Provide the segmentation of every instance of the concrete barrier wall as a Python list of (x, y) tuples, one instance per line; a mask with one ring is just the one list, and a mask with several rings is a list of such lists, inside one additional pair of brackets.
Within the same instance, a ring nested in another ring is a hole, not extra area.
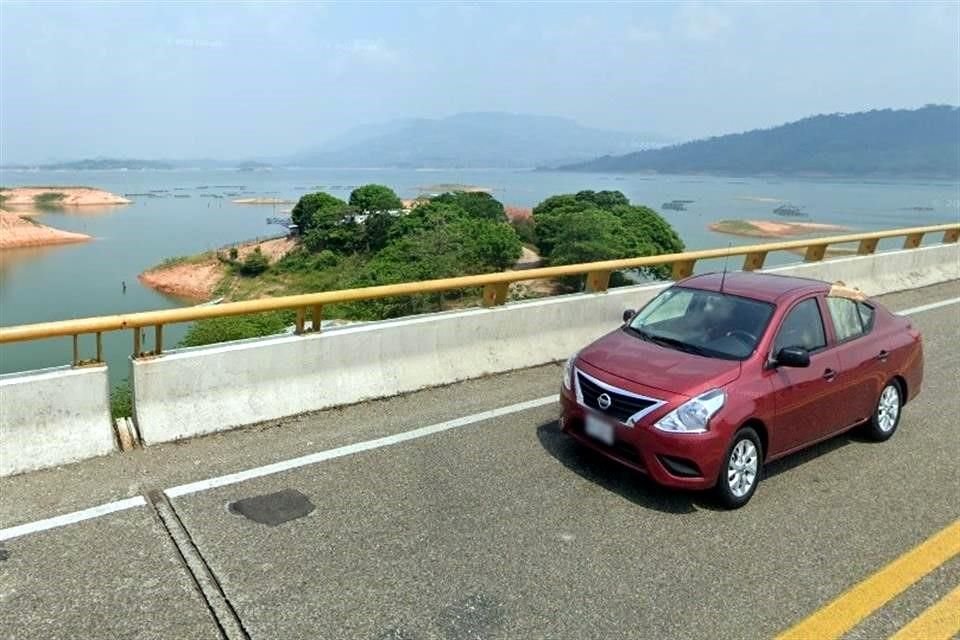
[(0, 376), (0, 476), (4, 476), (62, 464), (109, 453), (116, 450), (109, 405), (109, 390), (106, 366), (75, 368), (68, 367)]
[(788, 266), (768, 270), (772, 272), (830, 281), (841, 280), (849, 285), (858, 287), (868, 294), (873, 296), (927, 286), (938, 283), (960, 279), (960, 244), (947, 244), (890, 252), (868, 256), (856, 256)]
[[(174, 440), (309, 411), (386, 396), (563, 359), (587, 343), (618, 326), (623, 309), (640, 307), (668, 284), (618, 288), (602, 294), (580, 294), (511, 304), (500, 307), (438, 314), (338, 328), (319, 335), (289, 336), (172, 352), (157, 358), (133, 362), (135, 418), (145, 444)], [(949, 245), (776, 268), (774, 272), (833, 281), (842, 280), (873, 296), (960, 278), (960, 246)]]

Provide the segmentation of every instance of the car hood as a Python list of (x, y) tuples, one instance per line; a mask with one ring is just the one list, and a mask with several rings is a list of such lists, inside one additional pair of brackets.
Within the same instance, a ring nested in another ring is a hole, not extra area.
[(640, 339), (621, 330), (617, 330), (590, 344), (579, 353), (579, 359), (593, 367), (633, 382), (673, 393), (694, 396), (704, 391), (730, 383), (740, 375), (741, 365), (739, 361), (705, 357), (687, 353)]

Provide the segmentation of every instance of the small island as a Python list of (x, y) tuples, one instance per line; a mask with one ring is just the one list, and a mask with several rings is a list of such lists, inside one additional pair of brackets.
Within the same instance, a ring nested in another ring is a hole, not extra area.
[(765, 238), (781, 238), (826, 232), (841, 231), (848, 231), (849, 228), (838, 225), (821, 223), (799, 222), (790, 222), (755, 220), (722, 220), (709, 225), (709, 229), (716, 232), (739, 236)]
[(52, 186), (26, 186), (6, 188), (0, 188), (0, 204), (7, 208), (20, 207), (35, 209), (66, 207), (115, 205), (131, 204), (131, 200), (101, 189), (83, 186)]
[(13, 213), (0, 209), (0, 250), (34, 247), (82, 242), (89, 240), (90, 236), (83, 234), (65, 231), (53, 228)]

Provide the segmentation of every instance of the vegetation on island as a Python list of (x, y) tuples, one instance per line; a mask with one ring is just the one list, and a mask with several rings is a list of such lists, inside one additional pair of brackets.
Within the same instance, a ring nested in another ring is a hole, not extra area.
[[(298, 228), (301, 242), (273, 264), (257, 249), (242, 257), (234, 250), (219, 259), (230, 267), (216, 294), (237, 299), (365, 287), (501, 271), (515, 266), (525, 245), (538, 252), (549, 266), (682, 251), (684, 245), (670, 225), (652, 209), (631, 204), (622, 193), (614, 191), (587, 191), (550, 197), (533, 209), (533, 217), (509, 222), (502, 204), (487, 192), (449, 192), (424, 200), (408, 211), (394, 192), (384, 185), (363, 185), (352, 192), (347, 202), (322, 191), (302, 196), (290, 214)], [(325, 305), (325, 318), (376, 320), (467, 306), (478, 302), (481, 291), (459, 291)], [(191, 346), (277, 333), (293, 323), (292, 311), (252, 316), (203, 320), (191, 326), (182, 344)], [(561, 289), (574, 290), (582, 285), (582, 278), (559, 282)], [(652, 268), (645, 275), (665, 276), (664, 268)], [(626, 282), (626, 276), (614, 273), (613, 286)]]
[(35, 204), (38, 208), (57, 208), (66, 197), (64, 193), (60, 192), (47, 192), (36, 195), (33, 199)]

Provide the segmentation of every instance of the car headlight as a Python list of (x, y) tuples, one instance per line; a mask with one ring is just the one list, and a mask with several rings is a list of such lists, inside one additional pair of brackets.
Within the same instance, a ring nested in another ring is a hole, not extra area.
[(654, 425), (658, 430), (674, 433), (702, 433), (707, 431), (710, 419), (723, 407), (725, 400), (725, 392), (719, 389), (712, 389), (686, 402), (666, 415)]
[(578, 355), (579, 354), (574, 354), (565, 362), (563, 370), (563, 386), (568, 390), (572, 390), (573, 386), (573, 375), (574, 363)]

